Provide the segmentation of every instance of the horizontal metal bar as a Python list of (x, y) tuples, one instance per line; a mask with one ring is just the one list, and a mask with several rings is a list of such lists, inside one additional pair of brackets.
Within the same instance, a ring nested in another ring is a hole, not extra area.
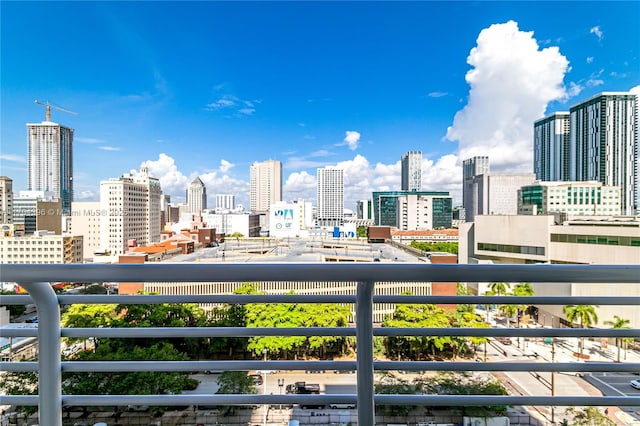
[(636, 283), (640, 274), (640, 265), (553, 265), (547, 264), (525, 265), (449, 265), (386, 263), (349, 264), (333, 263), (318, 264), (312, 263), (255, 264), (250, 267), (243, 263), (207, 264), (174, 264), (163, 263), (135, 265), (85, 264), (41, 265), (37, 264), (9, 264), (1, 265), (4, 281), (15, 282), (65, 281), (80, 282), (97, 282), (106, 280), (123, 282), (184, 282), (185, 278), (191, 282), (230, 281), (318, 281), (341, 282), (345, 281), (360, 282), (396, 282), (401, 277), (402, 281), (413, 282), (481, 282), (503, 281), (506, 276), (512, 282), (572, 282), (595, 283)]
[[(145, 396), (115, 395), (66, 395), (62, 397), (64, 406), (103, 406), (152, 405), (165, 406), (188, 405), (262, 405), (293, 404), (324, 405), (332, 403), (351, 403), (355, 401), (354, 395), (347, 394), (323, 395), (216, 395), (167, 395)], [(504, 396), (482, 395), (374, 395), (376, 405), (457, 406), (499, 406), (503, 405), (546, 406), (608, 406), (631, 407), (640, 405), (640, 397), (600, 396)], [(3, 396), (2, 403), (9, 405), (37, 405), (37, 397), (29, 396)]]
[[(351, 361), (166, 361), (66, 361), (61, 364), (64, 372), (97, 372), (178, 371), (187, 372), (212, 370), (217, 371), (324, 371), (355, 371), (356, 363)], [(379, 371), (412, 371), (419, 372), (444, 371), (486, 371), (577, 372), (583, 373), (600, 372), (640, 372), (640, 363), (588, 362), (584, 363), (560, 362), (553, 363), (525, 362), (520, 361), (488, 363), (477, 362), (419, 361), (374, 361), (374, 370)], [(1, 362), (0, 371), (37, 371), (39, 365), (35, 362)]]
[[(191, 295), (59, 295), (58, 299), (61, 305), (72, 304), (153, 304), (176, 303), (209, 303), (232, 304), (268, 303), (321, 303), (354, 304), (356, 295), (312, 295), (290, 294), (238, 295), (227, 294), (211, 295)], [(373, 295), (373, 303), (412, 304), (460, 304), (483, 305), (505, 305), (509, 304), (522, 305), (617, 305), (623, 306), (640, 305), (640, 297), (564, 296), (419, 296), (394, 295)], [(30, 296), (18, 295), (2, 295), (2, 303), (8, 305), (21, 305), (34, 303)]]
[[(355, 336), (356, 328), (350, 327), (268, 328), (222, 327), (198, 327), (192, 328), (170, 327), (146, 327), (142, 328), (61, 328), (61, 336), (72, 338), (91, 337), (114, 338), (137, 338), (142, 337), (155, 338), (178, 337), (190, 338), (199, 337), (243, 337), (266, 336)], [(638, 337), (640, 333), (639, 329), (629, 329), (567, 328), (556, 329), (544, 328), (392, 328), (380, 327), (373, 330), (374, 336), (457, 336), (480, 337), (621, 337)], [(11, 333), (14, 337), (23, 335), (18, 332), (24, 329), (11, 329)]]
[[(169, 327), (145, 327), (141, 328), (61, 328), (62, 337), (74, 338), (91, 337), (114, 338), (134, 338), (145, 337), (152, 338), (175, 337), (193, 338), (200, 337), (240, 337), (275, 336), (355, 336), (357, 330), (352, 327), (315, 328), (255, 328), (233, 327), (195, 327), (191, 328)], [(640, 336), (640, 329), (588, 328), (454, 328), (396, 328), (378, 327), (373, 330), (374, 336), (398, 337), (405, 336), (455, 336), (478, 337), (531, 337), (535, 338), (556, 337), (623, 337), (636, 338)], [(3, 337), (37, 337), (37, 327), (22, 328), (4, 328), (0, 334)]]

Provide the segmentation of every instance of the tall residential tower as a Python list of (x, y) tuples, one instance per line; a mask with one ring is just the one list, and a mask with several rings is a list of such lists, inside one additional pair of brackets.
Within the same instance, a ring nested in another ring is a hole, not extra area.
[(261, 163), (257, 162), (251, 165), (250, 174), (250, 211), (263, 213), (269, 211), (270, 206), (275, 203), (282, 200), (282, 162), (275, 160), (268, 160)]
[(326, 167), (317, 169), (317, 199), (316, 220), (317, 226), (341, 226), (344, 222), (344, 173), (342, 169), (331, 167)]
[(421, 183), (422, 177), (421, 173), (422, 159), (422, 155), (421, 151), (411, 151), (404, 154), (401, 158), (401, 190), (406, 191), (421, 191)]
[(73, 138), (74, 130), (70, 128), (47, 120), (40, 123), (27, 123), (28, 165), (28, 189), (34, 191), (53, 191), (54, 196), (61, 199), (63, 211), (69, 212), (73, 198)]
[(200, 178), (198, 176), (188, 185), (186, 197), (190, 213), (196, 213), (201, 211), (207, 208), (207, 199), (206, 188), (204, 184)]
[(570, 108), (570, 124), (571, 128), (569, 165), (571, 181), (597, 181), (606, 186), (617, 186), (621, 188), (621, 200), (622, 214), (635, 215), (638, 207), (639, 162), (638, 97), (630, 92), (603, 92)]

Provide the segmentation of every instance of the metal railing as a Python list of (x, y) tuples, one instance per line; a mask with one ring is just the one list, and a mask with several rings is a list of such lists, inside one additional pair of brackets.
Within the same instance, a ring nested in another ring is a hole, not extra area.
[[(449, 304), (522, 304), (523, 297), (501, 296), (374, 296), (375, 283), (383, 281), (427, 282), (634, 283), (639, 283), (640, 265), (489, 265), (373, 264), (226, 264), (68, 265), (0, 265), (3, 281), (17, 282), (29, 292), (29, 296), (3, 296), (2, 304), (36, 303), (39, 320), (38, 329), (2, 329), (4, 337), (37, 336), (39, 343), (38, 362), (1, 362), (0, 371), (38, 371), (38, 396), (2, 396), (0, 403), (12, 405), (38, 405), (41, 424), (62, 426), (62, 405), (100, 406), (137, 404), (169, 406), (203, 404), (220, 405), (357, 403), (358, 424), (374, 425), (376, 405), (461, 406), (510, 405), (546, 406), (640, 406), (640, 396), (602, 397), (447, 395), (374, 395), (374, 372), (387, 370), (428, 371), (631, 372), (640, 370), (640, 364), (603, 362), (574, 363), (395, 361), (374, 361), (374, 336), (586, 337), (607, 337), (638, 338), (639, 329), (555, 328), (534, 329), (494, 328), (374, 328), (372, 320), (374, 303)], [(232, 303), (332, 303), (355, 304), (355, 328), (235, 328), (213, 327), (183, 328), (60, 328), (60, 306), (74, 303), (93, 304)], [(252, 337), (257, 336), (356, 336), (357, 361), (139, 361), (113, 362), (61, 361), (61, 338), (117, 337), (122, 338), (153, 337)], [(188, 371), (208, 369), (237, 371), (254, 370), (356, 370), (357, 395), (62, 395), (61, 372)], [(317, 281), (319, 277), (328, 282), (357, 282), (356, 295), (192, 295), (170, 296), (148, 295), (56, 295), (49, 282), (192, 282)], [(588, 297), (526, 296), (527, 305), (640, 305), (640, 297), (615, 296), (605, 297)]]

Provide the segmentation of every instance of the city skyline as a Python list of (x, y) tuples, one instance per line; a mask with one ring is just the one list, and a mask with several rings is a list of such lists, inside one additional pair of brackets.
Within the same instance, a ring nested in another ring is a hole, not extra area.
[[(46, 100), (79, 113), (75, 116), (53, 109), (52, 121), (74, 129), (74, 201), (98, 200), (100, 180), (118, 177), (145, 164), (174, 202), (184, 202), (185, 189), (195, 177), (201, 176), (211, 201), (216, 193), (235, 194), (238, 203), (248, 206), (250, 164), (272, 158), (283, 162), (283, 200), (315, 200), (316, 168), (336, 165), (344, 169), (345, 207), (355, 210), (355, 200), (370, 198), (373, 191), (400, 190), (400, 156), (407, 151), (423, 151), (423, 190), (449, 191), (461, 205), (462, 160), (477, 155), (489, 155), (493, 173), (533, 171), (533, 122), (548, 114), (563, 110), (600, 92), (640, 90), (639, 41), (636, 19), (640, 11), (638, 2), (553, 2), (553, 13), (545, 2), (409, 2), (403, 3), (375, 2), (259, 2), (195, 2), (186, 6), (175, 3), (2, 2), (2, 94), (0, 173), (12, 178), (14, 191), (27, 189), (26, 124), (44, 120), (44, 108), (33, 104), (34, 99)], [(33, 51), (42, 63), (54, 63), (56, 67), (33, 67)], [(462, 16), (465, 25), (454, 27), (449, 22)], [(30, 25), (24, 27), (20, 16), (29, 16)]]

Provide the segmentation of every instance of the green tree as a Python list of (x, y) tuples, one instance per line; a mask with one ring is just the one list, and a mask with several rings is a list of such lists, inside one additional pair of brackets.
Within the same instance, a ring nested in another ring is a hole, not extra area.
[(364, 226), (358, 226), (356, 229), (356, 233), (357, 237), (362, 238), (366, 238), (367, 236), (367, 228)]
[[(630, 320), (624, 319), (616, 315), (614, 317), (614, 321), (605, 321), (604, 324), (612, 326), (613, 329), (629, 329)], [(620, 362), (621, 338), (616, 337), (617, 355), (617, 362)]]
[[(394, 327), (409, 328), (413, 327), (426, 328), (445, 328), (451, 325), (450, 320), (444, 310), (432, 304), (398, 304), (393, 315), (384, 320), (382, 326), (385, 327)], [(408, 358), (413, 360), (422, 359), (430, 352), (432, 357), (435, 357), (437, 352), (442, 352), (446, 346), (450, 346), (455, 352), (453, 339), (449, 336), (403, 336), (401, 337), (389, 337), (386, 339), (387, 355), (401, 358), (403, 354)]]
[(493, 282), (489, 284), (490, 291), (491, 290), (495, 295), (502, 296), (503, 296), (507, 294), (511, 287), (511, 284), (507, 282)]
[(571, 423), (572, 426), (614, 426), (617, 424), (600, 411), (598, 407), (586, 407), (582, 409), (577, 409), (574, 407), (570, 407), (565, 411), (574, 418)]
[[(573, 324), (577, 322), (580, 326), (580, 328), (587, 328), (598, 322), (598, 319), (595, 308), (598, 306), (586, 305), (567, 305), (563, 307), (563, 311), (568, 321)], [(584, 341), (584, 337), (581, 337), (579, 341), (579, 352), (581, 356), (583, 355)]]
[[(226, 371), (220, 375), (217, 381), (219, 386), (219, 387), (215, 394), (256, 394), (255, 380), (247, 375), (247, 372), (239, 371)], [(218, 408), (223, 412), (225, 416), (231, 415), (235, 414), (240, 407), (238, 406), (219, 406)]]
[[(403, 394), (407, 394), (411, 395), (416, 394), (422, 394), (423, 382), (411, 383), (407, 380), (398, 377), (390, 373), (386, 373), (382, 377), (380, 381), (374, 384), (375, 394), (390, 394), (394, 395)], [(390, 416), (406, 417), (406, 416), (417, 407), (410, 405), (382, 405), (380, 406), (376, 406), (376, 413), (380, 412), (385, 415)]]
[(434, 242), (434, 243), (418, 241), (412, 241), (409, 246), (425, 252), (445, 252), (454, 254), (458, 254), (458, 242)]

